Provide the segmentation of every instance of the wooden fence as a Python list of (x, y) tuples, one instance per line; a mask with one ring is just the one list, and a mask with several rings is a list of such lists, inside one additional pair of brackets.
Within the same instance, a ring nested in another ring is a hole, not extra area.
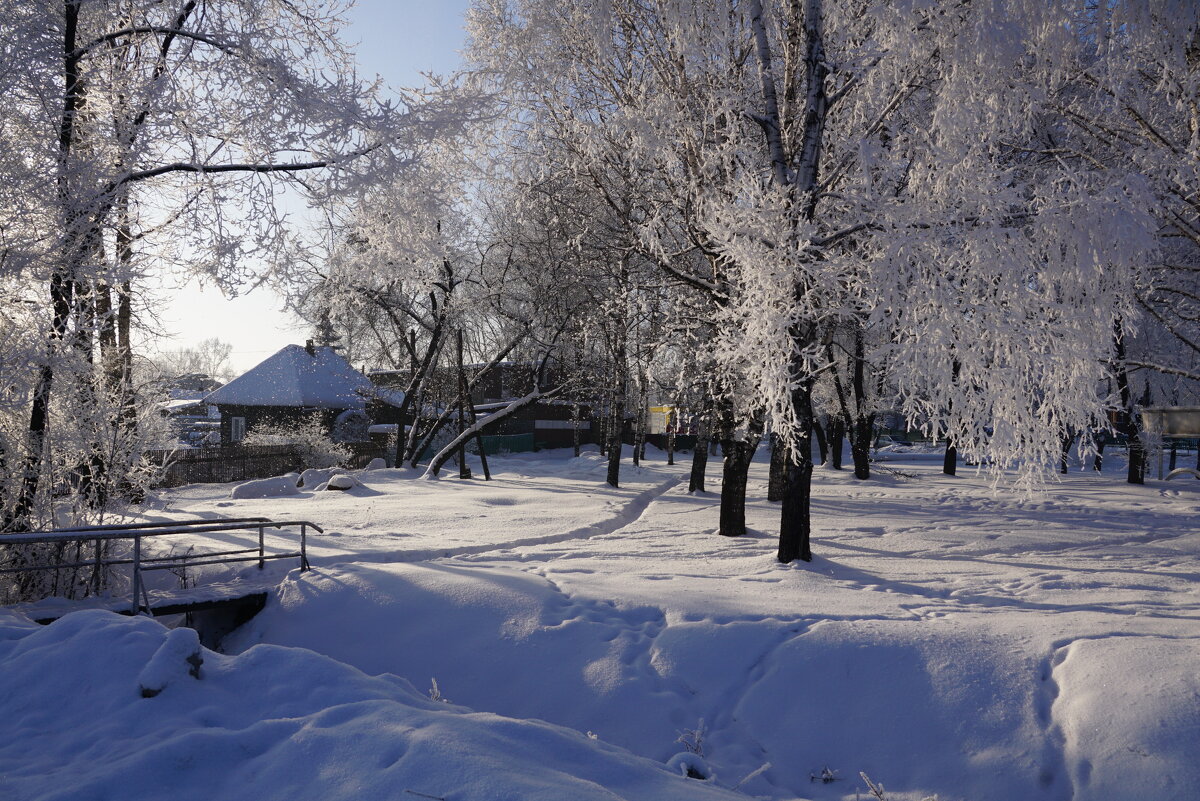
[[(146, 455), (152, 462), (162, 467), (162, 473), (156, 485), (162, 487), (173, 487), (194, 483), (228, 483), (281, 475), (305, 468), (300, 447), (295, 445), (276, 445), (242, 446), (236, 445), (216, 448), (183, 449), (168, 451), (149, 451)], [(353, 454), (344, 466), (355, 469), (363, 467), (375, 458), (385, 458), (384, 447), (372, 442), (342, 443)]]

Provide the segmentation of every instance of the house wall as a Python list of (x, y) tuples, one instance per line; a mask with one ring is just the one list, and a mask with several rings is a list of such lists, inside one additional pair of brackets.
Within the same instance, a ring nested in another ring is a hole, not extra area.
[(319, 416), (326, 433), (331, 431), (334, 419), (343, 409), (310, 409), (295, 407), (255, 406), (227, 405), (219, 405), (221, 441), (223, 445), (234, 444), (232, 438), (232, 420), (236, 417), (244, 418), (247, 435), (258, 427), (269, 426), (297, 426), (305, 424), (315, 415)]

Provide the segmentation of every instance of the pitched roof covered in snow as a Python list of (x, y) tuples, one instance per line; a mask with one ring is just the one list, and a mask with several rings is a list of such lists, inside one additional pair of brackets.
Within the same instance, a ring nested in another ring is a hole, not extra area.
[(310, 351), (301, 345), (288, 345), (252, 369), (207, 396), (204, 402), (218, 405), (275, 406), (339, 409), (361, 408), (365, 405), (364, 397), (374, 395), (374, 388), (368, 379), (356, 370), (339, 354), (329, 347), (317, 346)]

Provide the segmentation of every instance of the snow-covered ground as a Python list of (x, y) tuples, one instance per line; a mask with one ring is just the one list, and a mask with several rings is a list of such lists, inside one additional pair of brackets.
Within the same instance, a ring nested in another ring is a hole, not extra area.
[[(774, 558), (778, 506), (765, 502), (766, 463), (753, 465), (746, 538), (716, 536), (716, 494), (686, 495), (686, 464), (668, 468), (658, 454), (640, 471), (624, 465), (620, 491), (605, 486), (600, 456), (550, 452), (493, 459), (494, 481), (421, 481), (411, 471), (367, 471), (356, 489), (233, 501), (229, 485), (199, 485), (162, 493), (150, 517), (264, 515), (316, 521), (326, 532), (310, 539), (311, 572), (273, 565), (280, 582), (265, 610), (225, 642), (223, 655), (205, 651), (197, 681), (159, 623), (92, 610), (41, 628), (14, 614), (0, 615), (0, 788), (5, 799), (488, 799), (867, 798), (860, 771), (885, 787), (888, 799), (1180, 801), (1200, 793), (1200, 481), (1180, 480), (1129, 487), (1118, 473), (1073, 472), (1035, 497), (991, 489), (981, 476), (942, 477), (939, 459), (891, 454), (888, 472), (859, 483), (848, 472), (816, 471), (814, 563), (782, 566)], [(682, 776), (681, 761), (712, 775), (708, 782)], [(166, 688), (150, 699), (137, 691), (146, 681)], [(670, 760), (687, 748), (703, 751), (703, 759)], [(712, 462), (709, 486), (719, 484), (719, 462)], [(226, 570), (204, 580), (237, 579)]]

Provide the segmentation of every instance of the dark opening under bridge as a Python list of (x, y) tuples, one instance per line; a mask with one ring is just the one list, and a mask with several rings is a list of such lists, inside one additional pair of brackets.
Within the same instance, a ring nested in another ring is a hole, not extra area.
[[(5, 546), (5, 559), (0, 564), (0, 573), (28, 574), (35, 571), (74, 571), (76, 586), (86, 584), (91, 595), (85, 603), (65, 601), (61, 606), (39, 604), (27, 610), (38, 623), (48, 623), (78, 608), (102, 608), (126, 614), (170, 615), (228, 608), (246, 620), (263, 607), (270, 586), (267, 582), (241, 581), (204, 585), (180, 591), (156, 591), (152, 601), (144, 573), (166, 570), (180, 571), (205, 565), (257, 562), (260, 570), (271, 560), (298, 558), (302, 572), (310, 568), (307, 557), (307, 530), (323, 533), (323, 529), (312, 521), (296, 520), (277, 521), (262, 517), (87, 526), (59, 530), (0, 535), (0, 545)], [(162, 555), (147, 555), (144, 539), (183, 535), (194, 539), (201, 534), (257, 534), (257, 546), (217, 550), (195, 550), (193, 540), (186, 551)], [(106, 571), (122, 565), (130, 565), (129, 597), (100, 596), (107, 585)], [(268, 551), (265, 540), (266, 530), (298, 529), (298, 550)], [(132, 540), (132, 551), (109, 554), (110, 543)], [(48, 545), (46, 549), (10, 547)]]

